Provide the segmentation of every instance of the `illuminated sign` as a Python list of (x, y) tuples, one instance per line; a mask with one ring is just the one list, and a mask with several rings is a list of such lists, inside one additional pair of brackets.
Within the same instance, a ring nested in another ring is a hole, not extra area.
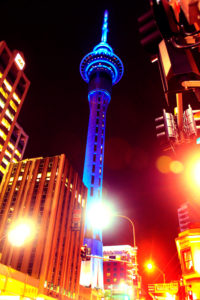
[(177, 293), (179, 288), (178, 283), (179, 282), (171, 282), (173, 283), (157, 284), (149, 284), (148, 286), (148, 290), (149, 292), (158, 293), (168, 292), (169, 293)]
[(15, 61), (20, 70), (22, 70), (24, 68), (25, 64), (25, 62), (22, 57), (18, 52), (15, 58)]

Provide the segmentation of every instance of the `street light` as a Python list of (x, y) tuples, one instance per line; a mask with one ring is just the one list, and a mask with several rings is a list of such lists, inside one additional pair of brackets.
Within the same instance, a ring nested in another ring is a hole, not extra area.
[(115, 217), (120, 217), (125, 219), (129, 221), (131, 224), (133, 231), (133, 246), (136, 247), (136, 242), (135, 231), (135, 227), (133, 221), (128, 217), (123, 215), (117, 214), (112, 215)]
[(14, 246), (15, 246), (19, 247), (25, 244), (26, 242), (31, 240), (35, 235), (35, 225), (28, 219), (20, 219), (12, 224), (9, 229), (8, 232), (7, 237), (8, 235), (8, 241)]
[(164, 272), (157, 266), (151, 261), (148, 261), (145, 266), (146, 266), (146, 269), (150, 272), (151, 272), (155, 269), (156, 269), (162, 274), (163, 278), (163, 282), (165, 283), (166, 281), (166, 277)]
[(136, 247), (135, 228), (133, 221), (128, 217), (117, 213), (113, 212), (113, 210), (108, 204), (103, 202), (99, 202), (92, 205), (88, 211), (86, 218), (90, 223), (93, 228), (103, 229), (104, 228), (108, 227), (112, 218), (115, 217), (119, 217), (128, 220), (131, 224), (133, 231), (133, 243), (134, 247)]
[[(11, 247), (9, 251), (9, 254), (6, 265), (10, 266), (11, 261), (13, 253), (13, 247), (20, 247), (24, 245), (28, 242), (32, 240), (35, 236), (36, 232), (36, 227), (34, 223), (29, 219), (22, 218), (13, 222), (10, 226), (7, 233), (7, 239), (8, 241), (11, 245)], [(4, 236), (1, 238), (3, 239), (6, 237)]]

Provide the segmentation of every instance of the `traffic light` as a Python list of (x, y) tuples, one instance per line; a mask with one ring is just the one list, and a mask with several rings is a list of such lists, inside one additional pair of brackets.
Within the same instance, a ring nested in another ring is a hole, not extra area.
[(183, 120), (184, 128), (184, 132), (187, 138), (192, 138), (197, 136), (197, 132), (196, 123), (194, 117), (193, 111), (190, 105), (188, 105), (188, 109), (185, 110), (183, 114)]
[(91, 249), (86, 246), (88, 245), (85, 245), (81, 247), (81, 258), (83, 261), (87, 261), (91, 259), (90, 254), (91, 256)]
[(171, 143), (176, 143), (178, 140), (178, 133), (176, 124), (173, 116), (172, 113), (167, 113), (165, 109), (163, 109), (163, 114), (162, 116), (155, 119), (156, 124), (157, 137), (159, 138), (161, 146), (163, 146), (164, 150), (168, 150), (171, 146)]
[(138, 18), (139, 32), (141, 36), (141, 44), (150, 54), (154, 55), (158, 53), (158, 44), (163, 38), (168, 39), (178, 32), (178, 28), (175, 21), (175, 17), (168, 0), (159, 0), (161, 1), (154, 0), (150, 0), (150, 9), (144, 14)]
[(154, 17), (153, 11), (151, 8), (150, 10), (138, 18), (139, 31), (141, 38), (140, 42), (143, 47), (144, 47), (146, 51), (153, 55), (158, 53), (158, 45), (159, 43), (162, 39), (162, 37), (159, 30), (155, 20)]

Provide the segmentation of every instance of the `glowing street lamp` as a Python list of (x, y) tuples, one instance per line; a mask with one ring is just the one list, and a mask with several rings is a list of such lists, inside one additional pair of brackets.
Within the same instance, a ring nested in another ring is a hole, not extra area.
[(87, 216), (86, 217), (90, 223), (92, 227), (98, 229), (102, 229), (108, 227), (113, 217), (119, 217), (128, 220), (132, 227), (133, 233), (133, 246), (136, 247), (135, 228), (133, 221), (128, 217), (117, 213), (113, 212), (113, 209), (110, 204), (109, 206), (108, 204), (103, 202), (98, 202), (100, 203), (94, 203), (88, 210)]
[[(29, 219), (28, 219), (22, 218), (24, 219), (19, 219), (11, 224), (6, 235), (7, 237), (8, 242), (11, 244), (11, 248), (9, 252), (9, 254), (6, 265), (10, 266), (11, 261), (13, 253), (13, 247), (20, 247), (24, 245), (30, 241), (35, 237), (36, 231), (36, 225)], [(0, 240), (4, 239), (5, 238), (5, 234), (4, 236), (2, 236)]]
[(157, 270), (162, 274), (163, 278), (163, 282), (165, 283), (166, 281), (166, 277), (164, 272), (157, 266), (151, 261), (149, 261), (145, 264), (147, 271), (152, 272), (156, 269)]
[(21, 219), (16, 222), (13, 222), (8, 232), (8, 241), (14, 246), (20, 247), (33, 238), (35, 234), (35, 227), (33, 223), (30, 220), (26, 219)]

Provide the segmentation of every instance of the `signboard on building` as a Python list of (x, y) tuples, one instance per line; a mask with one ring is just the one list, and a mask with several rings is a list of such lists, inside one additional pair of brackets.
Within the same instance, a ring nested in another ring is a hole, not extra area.
[(171, 294), (176, 294), (178, 291), (179, 287), (178, 282), (170, 282), (172, 283), (167, 283), (153, 284), (149, 284), (148, 287), (148, 292), (151, 293), (167, 293), (167, 292)]

